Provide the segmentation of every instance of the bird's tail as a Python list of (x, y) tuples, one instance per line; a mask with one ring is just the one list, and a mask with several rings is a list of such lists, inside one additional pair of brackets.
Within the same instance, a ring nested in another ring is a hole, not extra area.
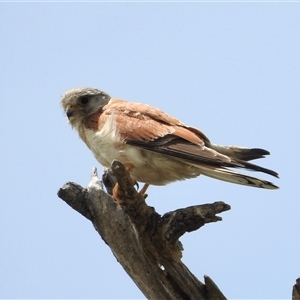
[(278, 187), (272, 183), (268, 181), (262, 180), (257, 178), (242, 174), (220, 167), (214, 167), (202, 166), (200, 167), (201, 171), (201, 174), (217, 179), (225, 181), (242, 185), (261, 188), (270, 189), (278, 189)]
[(258, 148), (247, 148), (235, 146), (222, 146), (214, 144), (210, 144), (209, 148), (210, 147), (218, 152), (233, 158), (245, 161), (254, 160), (252, 159), (264, 158), (265, 156), (270, 154), (270, 152), (266, 150)]

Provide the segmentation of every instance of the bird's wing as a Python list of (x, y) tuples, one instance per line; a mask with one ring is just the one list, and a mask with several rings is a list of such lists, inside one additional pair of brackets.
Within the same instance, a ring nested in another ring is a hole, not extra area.
[(145, 104), (133, 103), (117, 99), (111, 99), (109, 103), (100, 111), (89, 117), (85, 122), (85, 126), (91, 129), (100, 130), (108, 119), (113, 115), (117, 132), (125, 142), (130, 141), (148, 142), (158, 139), (167, 135), (181, 136), (185, 139), (194, 144), (203, 145), (206, 141), (209, 142), (208, 138), (200, 131), (196, 129), (187, 130), (187, 128), (183, 123), (158, 109)]
[(86, 127), (96, 130), (101, 130), (105, 123), (109, 118), (113, 117), (116, 132), (123, 141), (128, 144), (133, 145), (142, 149), (182, 159), (196, 165), (204, 165), (218, 167), (239, 167), (264, 172), (276, 176), (276, 172), (246, 162), (239, 159), (235, 159), (216, 150), (210, 147), (210, 141), (200, 130), (186, 126), (181, 122), (158, 109), (148, 105), (136, 103), (132, 103), (117, 99), (111, 99), (109, 103), (103, 107), (103, 110), (89, 117), (85, 122)]

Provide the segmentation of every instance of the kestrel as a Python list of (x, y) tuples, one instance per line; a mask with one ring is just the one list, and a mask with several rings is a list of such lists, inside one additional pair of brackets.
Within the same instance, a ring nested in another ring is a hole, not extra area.
[(233, 183), (249, 186), (270, 189), (278, 189), (273, 183), (236, 172), (227, 168), (242, 168), (266, 173), (273, 176), (278, 177), (276, 172), (247, 162), (254, 159), (262, 158), (270, 153), (263, 149), (256, 148), (252, 149), (234, 146), (221, 146), (211, 143), (204, 133), (194, 127), (190, 127), (173, 117), (154, 107), (145, 104), (129, 102), (120, 99), (112, 98), (105, 92), (95, 88), (78, 88), (67, 91), (61, 98), (61, 104), (69, 120), (70, 125), (78, 131), (80, 137), (92, 152), (99, 163), (104, 166), (109, 168), (114, 159), (123, 163), (134, 181), (146, 183), (141, 192), (144, 193), (149, 185), (165, 185), (174, 181), (197, 177), (202, 174), (217, 179)]

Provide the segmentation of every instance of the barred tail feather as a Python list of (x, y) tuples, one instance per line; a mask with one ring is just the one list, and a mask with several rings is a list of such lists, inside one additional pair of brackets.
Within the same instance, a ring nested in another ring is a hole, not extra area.
[(272, 183), (268, 181), (262, 180), (257, 178), (242, 174), (229, 170), (225, 168), (209, 168), (202, 166), (200, 168), (201, 170), (201, 174), (220, 180), (238, 184), (248, 186), (260, 188), (271, 189), (278, 189), (278, 187)]

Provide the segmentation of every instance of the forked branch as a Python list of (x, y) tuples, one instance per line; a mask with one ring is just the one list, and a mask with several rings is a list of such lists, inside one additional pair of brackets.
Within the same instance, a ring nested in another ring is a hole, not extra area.
[(116, 182), (119, 184), (118, 193), (119, 204), (109, 195), (103, 191), (102, 184), (98, 178), (96, 169), (92, 171), (91, 181), (86, 189), (75, 183), (68, 182), (58, 191), (58, 196), (73, 208), (91, 221), (102, 238), (108, 245), (117, 259), (129, 275), (148, 299), (227, 299), (208, 276), (204, 277), (204, 283), (200, 282), (181, 261), (182, 251), (182, 246), (178, 239), (185, 233), (196, 230), (208, 223), (222, 220), (216, 214), (230, 209), (230, 206), (222, 202), (193, 206), (166, 213), (163, 217), (157, 213), (154, 208), (147, 205), (144, 197), (137, 192), (133, 185), (129, 174), (120, 162), (114, 161), (111, 167), (111, 171), (106, 173), (104, 181), (111, 191)]

